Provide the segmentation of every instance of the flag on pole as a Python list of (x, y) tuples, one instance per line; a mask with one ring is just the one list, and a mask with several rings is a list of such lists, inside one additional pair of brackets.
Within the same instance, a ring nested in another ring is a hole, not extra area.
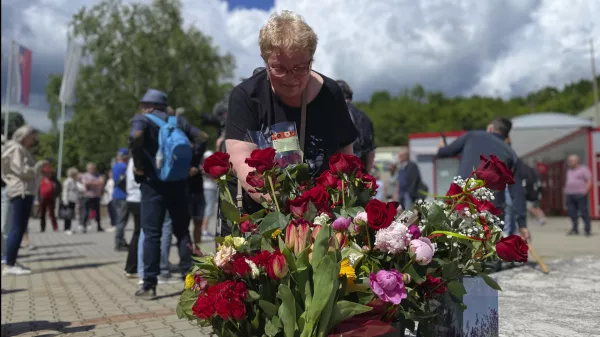
[(10, 69), (11, 82), (8, 91), (11, 103), (15, 101), (28, 107), (31, 81), (32, 59), (32, 51), (16, 43), (13, 43), (12, 58), (12, 64), (8, 66), (12, 69)]
[(65, 56), (65, 60), (63, 77), (59, 95), (59, 99), (62, 104), (71, 105), (75, 103), (75, 94), (76, 82), (82, 56), (82, 47), (74, 42), (73, 40), (69, 39), (68, 46), (67, 55)]

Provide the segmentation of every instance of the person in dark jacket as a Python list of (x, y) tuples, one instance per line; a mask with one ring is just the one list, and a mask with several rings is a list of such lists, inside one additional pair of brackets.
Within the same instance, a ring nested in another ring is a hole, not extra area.
[[(475, 167), (479, 166), (481, 154), (487, 157), (494, 154), (512, 170), (515, 177), (515, 183), (508, 186), (513, 205), (520, 234), (525, 240), (529, 240), (529, 232), (527, 228), (526, 207), (525, 197), (521, 181), (517, 181), (519, 176), (517, 167), (518, 157), (514, 151), (505, 141), (509, 134), (511, 126), (511, 122), (505, 118), (497, 118), (489, 124), (486, 131), (471, 131), (460, 137), (450, 144), (446, 144), (441, 140), (439, 149), (437, 155), (442, 158), (460, 156), (459, 169), (458, 174), (462, 177), (468, 177)], [(500, 209), (504, 209), (506, 204), (505, 191), (496, 191), (495, 195), (494, 204)]]
[(367, 114), (351, 103), (353, 98), (353, 92), (349, 85), (343, 80), (336, 80), (342, 91), (352, 120), (359, 134), (357, 140), (354, 142), (353, 147), (354, 154), (361, 159), (365, 167), (365, 172), (371, 172), (373, 168), (376, 148), (374, 138), (374, 131), (373, 124)]
[(424, 198), (421, 192), (426, 192), (427, 188), (422, 181), (419, 168), (417, 164), (409, 159), (409, 154), (407, 150), (403, 150), (398, 153), (398, 163), (396, 166), (396, 173), (395, 177), (396, 181), (396, 187), (393, 196), (393, 200), (399, 202), (403, 209), (410, 209), (416, 200)]
[[(140, 101), (142, 113), (134, 115), (131, 124), (130, 145), (136, 179), (140, 183), (141, 197), (140, 211), (141, 215), (141, 226), (145, 236), (144, 245), (144, 278), (142, 288), (136, 292), (136, 296), (145, 299), (155, 299), (157, 279), (160, 272), (161, 238), (163, 223), (167, 210), (172, 220), (173, 231), (178, 241), (181, 273), (185, 275), (191, 266), (191, 242), (188, 228), (190, 217), (188, 210), (188, 179), (166, 182), (159, 180), (153, 164), (154, 157), (159, 148), (158, 139), (159, 127), (151, 121), (146, 115), (151, 113), (166, 122), (168, 116), (166, 109), (168, 105), (166, 94), (154, 89), (149, 89)], [(199, 130), (190, 125), (188, 121), (182, 116), (178, 116), (178, 126), (188, 137), (195, 150), (197, 145), (201, 143)]]

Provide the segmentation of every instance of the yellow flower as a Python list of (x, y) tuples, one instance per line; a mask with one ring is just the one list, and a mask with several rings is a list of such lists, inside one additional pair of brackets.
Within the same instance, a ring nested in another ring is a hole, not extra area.
[(280, 229), (278, 229), (272, 233), (271, 237), (274, 239), (276, 239), (282, 232), (282, 230)]
[(246, 243), (246, 240), (242, 237), (234, 237), (232, 241), (233, 241), (233, 244), (234, 248), (238, 249)]
[(345, 275), (349, 283), (353, 283), (352, 281), (356, 280), (356, 276), (355, 269), (350, 265), (349, 260), (346, 258), (342, 260), (340, 268), (339, 277), (341, 277)]
[(187, 274), (185, 280), (185, 289), (191, 289), (194, 285), (194, 276), (191, 274)]

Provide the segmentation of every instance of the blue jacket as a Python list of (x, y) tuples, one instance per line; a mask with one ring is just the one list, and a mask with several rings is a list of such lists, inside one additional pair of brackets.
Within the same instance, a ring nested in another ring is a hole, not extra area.
[(118, 162), (113, 165), (112, 171), (112, 175), (114, 183), (113, 193), (112, 198), (116, 200), (126, 200), (127, 196), (126, 192), (117, 185), (121, 177), (126, 175), (127, 164), (122, 162)]

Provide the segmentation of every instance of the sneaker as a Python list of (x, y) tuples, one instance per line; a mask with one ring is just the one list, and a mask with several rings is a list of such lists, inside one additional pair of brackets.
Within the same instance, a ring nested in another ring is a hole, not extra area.
[(110, 227), (108, 228), (103, 231), (111, 233), (116, 231), (116, 227)]
[(592, 233), (590, 232), (585, 232), (585, 236), (587, 237), (591, 237), (592, 235)]
[(65, 230), (65, 233), (68, 237), (69, 236), (73, 235), (73, 232), (71, 230), (67, 230), (66, 232)]
[(203, 231), (202, 233), (202, 237), (203, 236), (213, 237), (214, 235), (211, 233), (207, 231)]
[(13, 266), (5, 266), (2, 272), (2, 275), (28, 275), (32, 273), (30, 269), (23, 266), (17, 265)]
[(162, 284), (160, 285), (167, 284), (173, 284), (181, 282), (182, 281), (178, 279), (171, 276), (163, 276), (159, 275), (157, 279), (158, 279), (158, 284)]
[(545, 225), (547, 220), (545, 219), (547, 218), (541, 218), (539, 219), (538, 220), (539, 224), (543, 226), (544, 225)]
[(146, 300), (152, 300), (156, 299), (156, 287), (154, 286), (146, 286), (142, 285), (142, 286), (137, 292), (136, 290), (135, 296), (138, 298)]
[(566, 235), (570, 236), (575, 235), (579, 235), (579, 232), (575, 230), (572, 229), (571, 231), (570, 229), (569, 233), (568, 231)]
[(105, 232), (105, 231), (102, 227), (98, 227), (100, 228), (97, 228), (97, 232)]
[(124, 272), (124, 276), (129, 279), (132, 279), (137, 278), (137, 274), (135, 273), (130, 273)]

